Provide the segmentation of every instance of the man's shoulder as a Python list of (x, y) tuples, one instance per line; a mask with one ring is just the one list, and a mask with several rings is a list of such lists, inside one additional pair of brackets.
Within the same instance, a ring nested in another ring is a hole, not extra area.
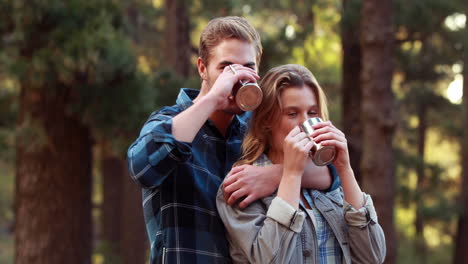
[(186, 109), (191, 105), (193, 104), (193, 99), (198, 95), (199, 91), (197, 90), (185, 88), (181, 88), (181, 89), (174, 105), (168, 106), (163, 106), (161, 107), (150, 115), (150, 119), (159, 116), (167, 116), (172, 117), (178, 114)]
[(175, 105), (171, 106), (164, 106), (156, 110), (151, 113), (148, 119), (148, 122), (151, 121), (157, 120), (170, 118), (175, 116), (181, 112), (182, 111), (180, 107), (178, 105)]
[(179, 105), (175, 104), (176, 105), (168, 106), (164, 106), (153, 112), (152, 115), (176, 115), (182, 111)]

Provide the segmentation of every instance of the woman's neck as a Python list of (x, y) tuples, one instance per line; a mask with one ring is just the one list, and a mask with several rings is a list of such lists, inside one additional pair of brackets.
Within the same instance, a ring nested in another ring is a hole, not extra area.
[(282, 151), (277, 151), (273, 149), (270, 149), (267, 155), (269, 159), (270, 159), (273, 164), (282, 164), (283, 162), (284, 155)]

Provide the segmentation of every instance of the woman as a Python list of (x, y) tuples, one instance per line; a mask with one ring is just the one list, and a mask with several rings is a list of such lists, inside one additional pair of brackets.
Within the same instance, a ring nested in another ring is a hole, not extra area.
[[(223, 186), (218, 190), (217, 201), (218, 211), (227, 230), (231, 257), (235, 263), (382, 263), (385, 256), (385, 243), (383, 231), (378, 223), (371, 197), (362, 192), (355, 179), (350, 163), (345, 135), (328, 121), (314, 125), (315, 132), (309, 137), (300, 129), (300, 125), (306, 120), (312, 117), (319, 117), (326, 121), (328, 116), (325, 94), (310, 71), (300, 65), (284, 65), (272, 69), (265, 75), (260, 85), (264, 94), (262, 103), (253, 113), (250, 128), (245, 137), (242, 148), (243, 154), (241, 160), (235, 165), (250, 164), (261, 166), (272, 164), (283, 164), (283, 174), (278, 190), (270, 196), (256, 201), (243, 210), (236, 206), (228, 206), (223, 194)], [(332, 165), (321, 167), (314, 166), (308, 154), (315, 142), (325, 146), (335, 146), (337, 153), (336, 158)], [(327, 191), (301, 189), (301, 180), (306, 169), (313, 176), (326, 172), (334, 181)]]

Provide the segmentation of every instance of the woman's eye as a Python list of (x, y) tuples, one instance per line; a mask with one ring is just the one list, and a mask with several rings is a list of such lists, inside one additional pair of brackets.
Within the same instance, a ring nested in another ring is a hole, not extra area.
[(298, 114), (294, 112), (293, 112), (289, 112), (287, 115), (290, 117), (294, 117)]
[(308, 113), (309, 115), (310, 116), (314, 116), (318, 115), (318, 113), (313, 111), (314, 112), (310, 112)]

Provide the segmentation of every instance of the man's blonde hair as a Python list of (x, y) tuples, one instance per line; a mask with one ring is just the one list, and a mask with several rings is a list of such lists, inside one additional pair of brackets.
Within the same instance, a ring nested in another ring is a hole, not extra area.
[(263, 100), (259, 107), (253, 112), (248, 131), (243, 141), (242, 148), (242, 155), (239, 161), (234, 165), (251, 164), (255, 161), (264, 153), (268, 153), (272, 138), (272, 125), (279, 121), (282, 112), (281, 97), (281, 93), (286, 89), (292, 87), (301, 87), (306, 86), (312, 90), (316, 98), (318, 105), (318, 114), (324, 121), (328, 119), (328, 112), (326, 96), (323, 90), (311, 72), (306, 68), (302, 66), (294, 64), (289, 64), (276, 67), (268, 71), (261, 81), (260, 86), (263, 92)]
[(222, 42), (223, 40), (232, 39), (238, 39), (254, 45), (256, 52), (256, 64), (259, 65), (262, 53), (262, 46), (260, 41), (260, 37), (257, 31), (250, 25), (246, 19), (234, 16), (224, 17), (216, 18), (210, 21), (201, 33), (199, 47), (199, 56), (205, 65), (208, 65), (212, 49)]

